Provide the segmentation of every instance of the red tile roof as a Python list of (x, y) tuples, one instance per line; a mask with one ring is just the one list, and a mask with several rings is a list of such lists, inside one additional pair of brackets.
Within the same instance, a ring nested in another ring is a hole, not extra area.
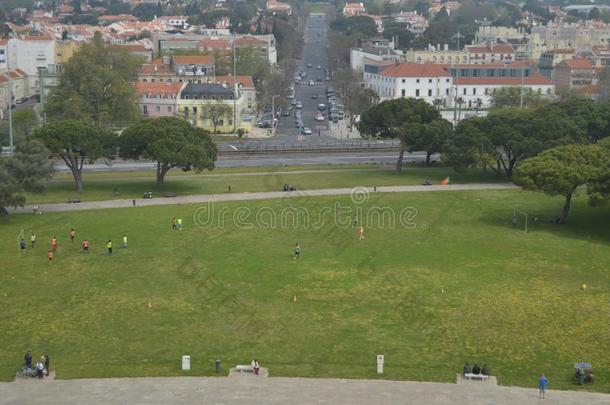
[(200, 41), (199, 40), (198, 47), (201, 50), (227, 50), (232, 48), (232, 44), (230, 40), (216, 39), (211, 39), (207, 38)]
[(470, 77), (454, 78), (454, 83), (457, 85), (511, 85), (509, 86), (519, 85), (523, 82), (524, 85), (552, 85), (552, 82), (538, 73), (534, 73), (531, 77), (524, 77), (522, 82), (521, 77)]
[(163, 74), (170, 74), (172, 73), (171, 69), (169, 65), (157, 64), (152, 63), (150, 64), (145, 64), (140, 67), (139, 73), (140, 75)]
[(123, 45), (120, 45), (120, 47), (126, 49), (130, 52), (151, 52), (150, 50), (146, 49), (144, 45), (140, 44), (127, 44)]
[(258, 38), (251, 37), (245, 36), (247, 37), (243, 37), (239, 38), (235, 41), (236, 45), (265, 45), (266, 43), (265, 41), (257, 39)]
[(420, 64), (414, 63), (401, 63), (399, 64), (394, 64), (387, 67), (380, 73), (382, 76), (395, 77), (451, 77), (444, 65), (429, 63)]
[(554, 49), (549, 51), (549, 52), (555, 54), (573, 54), (575, 53), (575, 49)]
[(593, 69), (593, 66), (589, 60), (585, 59), (574, 59), (570, 60), (564, 60), (558, 64), (560, 65), (564, 64), (568, 66), (569, 68), (574, 69)]
[(6, 39), (0, 38), (0, 46), (3, 46), (7, 44), (8, 42), (8, 40)]
[(244, 88), (255, 88), (252, 76), (237, 76), (216, 76), (215, 79), (216, 83), (221, 83), (226, 82), (228, 85), (233, 86), (235, 82), (236, 77), (238, 83), (243, 85)]
[(23, 36), (21, 39), (25, 41), (53, 41), (53, 38), (50, 36), (42, 35), (40, 36)]
[(214, 57), (210, 55), (180, 55), (178, 56), (173, 56), (173, 60), (175, 64), (203, 65), (213, 65), (215, 62)]
[(149, 83), (138, 82), (135, 84), (137, 97), (141, 97), (148, 93), (150, 97), (151, 96), (164, 95), (177, 95), (180, 91), (184, 83), (165, 83), (163, 82)]
[(98, 17), (98, 20), (105, 21), (105, 22), (116, 21), (138, 21), (138, 19), (132, 15), (124, 14), (120, 14), (122, 15), (105, 15)]

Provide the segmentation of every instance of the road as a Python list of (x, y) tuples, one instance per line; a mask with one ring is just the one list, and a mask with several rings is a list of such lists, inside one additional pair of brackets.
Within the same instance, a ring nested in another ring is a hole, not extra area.
[[(299, 84), (295, 85), (295, 99), (302, 102), (303, 121), (305, 126), (310, 128), (314, 133), (309, 136), (300, 136), (295, 124), (295, 107), (290, 117), (280, 117), (274, 140), (285, 141), (310, 142), (310, 143), (339, 142), (334, 138), (327, 136), (328, 125), (327, 121), (319, 122), (315, 120), (318, 103), (326, 103), (325, 89), (331, 83), (324, 81), (326, 74), (322, 68), (328, 67), (327, 42), (327, 26), (325, 14), (311, 14), (307, 19), (305, 24), (303, 53), (298, 63), (297, 72), (306, 72), (308, 76)], [(311, 79), (316, 84), (310, 87), (307, 83)], [(323, 82), (316, 81), (319, 76)], [(318, 99), (312, 99), (315, 94)], [(317, 69), (318, 65), (322, 69)]]
[[(282, 153), (259, 155), (244, 155), (240, 154), (232, 155), (220, 155), (215, 165), (218, 168), (279, 166), (349, 164), (376, 163), (395, 163), (399, 152), (375, 151), (370, 152), (315, 154)], [(117, 172), (141, 170), (154, 170), (155, 164), (151, 162), (140, 162), (116, 160), (109, 165), (100, 161), (93, 164), (87, 164), (83, 166), (83, 172)], [(404, 162), (425, 162), (425, 153), (405, 153)], [(65, 164), (59, 162), (54, 166), (58, 172), (69, 172)], [(437, 160), (439, 156), (434, 156), (432, 160)]]

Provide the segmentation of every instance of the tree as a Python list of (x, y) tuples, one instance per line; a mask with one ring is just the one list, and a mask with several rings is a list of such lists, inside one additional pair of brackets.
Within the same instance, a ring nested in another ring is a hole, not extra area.
[(35, 193), (41, 192), (45, 190), (45, 185), (44, 181), (51, 179), (54, 172), (53, 161), (49, 159), (51, 154), (42, 141), (36, 139), (32, 140), (26, 140), (19, 142), (15, 148), (15, 152), (12, 158), (8, 160), (7, 167), (13, 176), (21, 186), (24, 191)]
[(600, 155), (601, 159), (596, 166), (594, 173), (587, 185), (587, 191), (589, 195), (589, 204), (593, 206), (607, 206), (610, 199), (610, 138), (607, 138), (599, 143), (600, 149)]
[(7, 159), (0, 159), (0, 217), (6, 217), (8, 214), (6, 207), (11, 207), (23, 206), (25, 203), (25, 197), (22, 193), (23, 190), (18, 181), (13, 175), (7, 167)]
[(64, 70), (60, 77), (58, 86), (52, 90), (45, 105), (47, 116), (50, 120), (77, 119), (91, 122), (98, 125), (109, 126), (113, 125), (120, 126), (136, 117), (137, 111), (135, 105), (135, 89), (132, 84), (136, 80), (139, 63), (139, 58), (129, 54), (127, 50), (116, 46), (105, 46), (100, 36), (96, 35), (93, 42), (82, 46), (64, 66)]
[(177, 117), (163, 117), (140, 121), (127, 128), (120, 137), (120, 156), (124, 158), (137, 159), (142, 159), (156, 162), (157, 166), (156, 173), (156, 182), (157, 190), (161, 189), (166, 173), (173, 168), (180, 168), (184, 171), (195, 170), (200, 173), (203, 169), (213, 170), (217, 152), (216, 146), (207, 131), (192, 126), (187, 122)]
[[(495, 108), (516, 107), (520, 107), (521, 99), (521, 88), (516, 86), (509, 86), (507, 87), (503, 87), (495, 90), (492, 95), (492, 103)], [(536, 108), (541, 106), (549, 102), (540, 95), (540, 94), (524, 89), (523, 92), (523, 107)]]
[(458, 172), (463, 172), (473, 166), (481, 164), (485, 167), (488, 162), (495, 159), (490, 159), (490, 153), (495, 158), (495, 151), (484, 129), (485, 118), (473, 117), (459, 122), (452, 136), (448, 138), (442, 148), (442, 153), (441, 158), (444, 163), (452, 167)]
[(430, 164), (431, 155), (440, 152), (442, 147), (451, 134), (453, 129), (451, 123), (444, 119), (440, 118), (425, 124), (416, 123), (411, 125), (407, 124), (403, 129), (404, 133), (404, 142), (407, 146), (408, 152), (422, 151), (426, 151), (426, 165)]
[(24, 108), (19, 110), (18, 110), (13, 113), (13, 132), (15, 137), (16, 143), (20, 142), (24, 140), (29, 137), (34, 130), (39, 124), (38, 114), (31, 108)]
[(42, 141), (53, 155), (60, 157), (71, 171), (77, 191), (82, 191), (83, 186), (82, 171), (85, 161), (92, 163), (100, 158), (113, 159), (116, 151), (116, 134), (109, 130), (86, 122), (74, 120), (65, 120), (63, 121), (53, 121), (34, 131), (33, 137)]
[(361, 133), (371, 136), (379, 136), (387, 138), (399, 138), (401, 142), (401, 148), (397, 164), (397, 171), (401, 172), (404, 153), (407, 147), (406, 140), (405, 125), (422, 124), (427, 124), (433, 121), (441, 119), (440, 113), (432, 106), (423, 100), (411, 98), (399, 98), (401, 99), (388, 100), (376, 105), (362, 113), (358, 128)]
[(601, 147), (597, 145), (563, 145), (545, 151), (538, 156), (528, 159), (521, 164), (514, 179), (514, 183), (526, 189), (538, 190), (550, 195), (560, 195), (565, 198), (563, 207), (557, 222), (561, 224), (567, 223), (573, 195), (578, 187), (590, 181), (595, 176), (595, 163), (602, 160)]
[(216, 135), (217, 133), (217, 128), (221, 121), (223, 121), (226, 117), (231, 115), (233, 111), (232, 107), (229, 106), (221, 101), (217, 100), (213, 103), (210, 103), (205, 105), (202, 109), (207, 119), (209, 119), (212, 124), (213, 128), (213, 134)]

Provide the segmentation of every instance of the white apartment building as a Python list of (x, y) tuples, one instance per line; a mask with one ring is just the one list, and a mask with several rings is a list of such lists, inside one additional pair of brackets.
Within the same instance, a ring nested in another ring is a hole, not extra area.
[(8, 44), (8, 68), (11, 70), (20, 69), (26, 73), (29, 78), (30, 76), (28, 95), (34, 95), (38, 90), (38, 71), (46, 68), (50, 65), (54, 65), (56, 61), (55, 41), (50, 37), (42, 36), (23, 36), (9, 39)]
[(364, 82), (367, 87), (376, 91), (382, 101), (385, 100), (406, 97), (422, 99), (433, 105), (439, 99), (442, 106), (448, 106), (453, 84), (453, 78), (443, 65), (428, 63), (421, 64), (401, 63), (387, 66), (366, 66), (364, 73)]

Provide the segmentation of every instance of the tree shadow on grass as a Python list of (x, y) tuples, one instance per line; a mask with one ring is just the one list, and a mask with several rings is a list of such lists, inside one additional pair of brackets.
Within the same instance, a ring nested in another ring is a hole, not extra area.
[(525, 231), (525, 217), (522, 213), (528, 213), (528, 232), (539, 232), (550, 233), (565, 238), (571, 238), (605, 244), (610, 244), (610, 208), (604, 207), (590, 207), (583, 197), (573, 202), (567, 224), (561, 225), (553, 221), (559, 216), (563, 203), (563, 199), (559, 197), (551, 199), (547, 202), (541, 201), (532, 201), (510, 208), (501, 207), (496, 210), (483, 212), (479, 218), (479, 221), (489, 226), (504, 228), (508, 230), (513, 230), (512, 221), (514, 207), (519, 210), (516, 217), (517, 222), (514, 230)]

